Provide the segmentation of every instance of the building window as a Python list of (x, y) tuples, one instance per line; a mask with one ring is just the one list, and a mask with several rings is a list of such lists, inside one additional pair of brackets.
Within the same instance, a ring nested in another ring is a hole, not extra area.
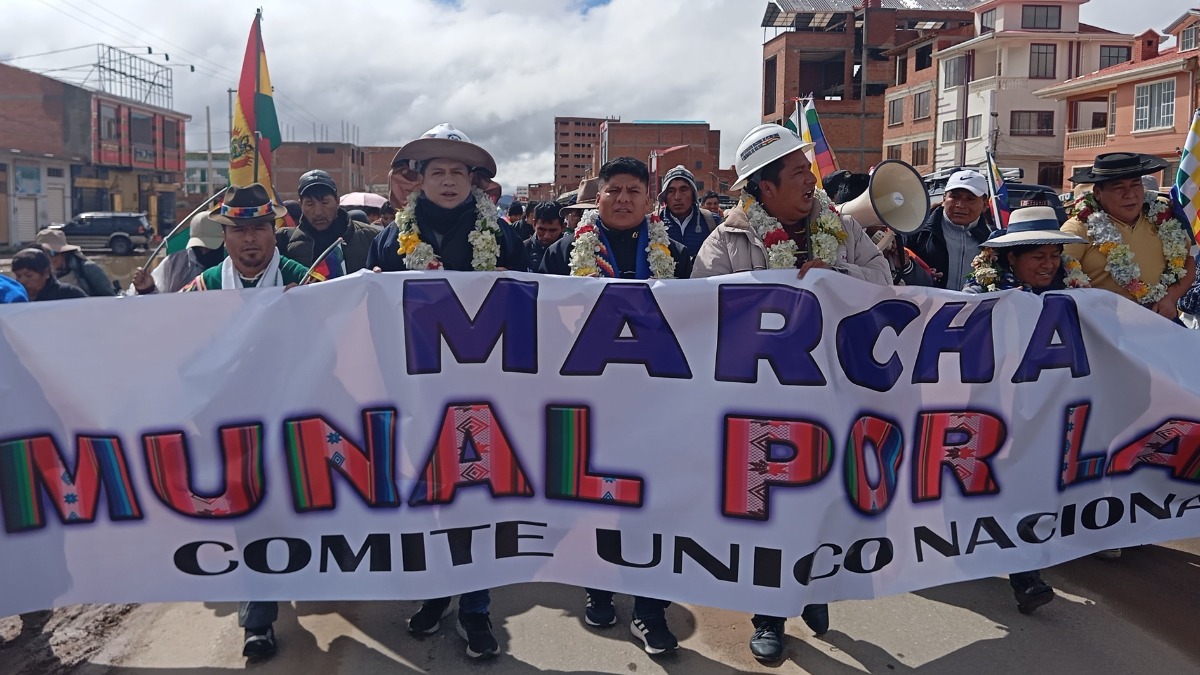
[(963, 140), (962, 131), (962, 120), (949, 120), (943, 122), (941, 142), (946, 143)]
[(137, 112), (132, 112), (130, 119), (130, 139), (133, 144), (152, 146), (154, 143), (153, 124), (153, 119), (151, 115)]
[(774, 114), (777, 108), (776, 91), (777, 85), (777, 60), (774, 56), (764, 62), (763, 108), (763, 115), (765, 116)]
[(888, 101), (888, 126), (895, 126), (903, 124), (903, 107), (904, 99), (898, 98)]
[(933, 50), (933, 45), (928, 45), (917, 48), (915, 55), (915, 71), (921, 71), (930, 68), (933, 64), (933, 60), (932, 56)]
[(1109, 94), (1109, 110), (1107, 122), (1107, 136), (1115, 136), (1116, 115), (1117, 111), (1117, 92), (1113, 92)]
[(982, 133), (981, 125), (982, 115), (977, 115), (967, 118), (967, 139), (977, 139), (981, 137)]
[(1200, 25), (1193, 25), (1183, 30), (1180, 36), (1180, 51), (1195, 50), (1200, 43)]
[(886, 159), (891, 160), (902, 160), (902, 146), (898, 144), (887, 146)]
[(992, 9), (981, 14), (980, 23), (980, 34), (984, 34), (994, 32), (995, 28), (996, 10)]
[(1135, 110), (1134, 131), (1173, 127), (1174, 121), (1175, 79), (1171, 79), (1144, 85), (1140, 85), (1135, 88)]
[(914, 120), (926, 119), (930, 117), (930, 111), (931, 91), (925, 91), (916, 94), (914, 97)]
[(104, 105), (100, 105), (100, 132), (102, 140), (119, 140), (119, 125), (117, 115), (117, 110), (114, 106)]
[(333, 147), (323, 146), (319, 146), (315, 149), (317, 154), (335, 154), (335, 150)]
[(1022, 29), (1042, 29), (1059, 30), (1061, 26), (1061, 6), (1026, 5), (1022, 7)]
[(174, 120), (165, 119), (163, 123), (163, 144), (165, 149), (174, 150), (179, 150), (179, 123)]
[(963, 81), (965, 70), (965, 57), (957, 57), (943, 62), (943, 89), (949, 89), (961, 85)]
[(1099, 66), (1101, 69), (1129, 61), (1131, 57), (1131, 49), (1127, 46), (1101, 46), (1100, 51), (1100, 62)]
[(47, 167), (47, 177), (52, 178), (60, 178), (64, 177), (64, 170), (61, 168)]
[(912, 143), (912, 156), (911, 163), (916, 166), (925, 165), (929, 163), (929, 140), (917, 141)]
[(1012, 111), (1010, 122), (1010, 136), (1054, 136), (1054, 111)]
[(908, 60), (906, 56), (901, 56), (896, 59), (896, 66), (895, 85), (902, 85), (907, 83), (907, 76)]
[(1030, 48), (1030, 65), (1029, 78), (1034, 79), (1056, 79), (1056, 44), (1032, 44)]

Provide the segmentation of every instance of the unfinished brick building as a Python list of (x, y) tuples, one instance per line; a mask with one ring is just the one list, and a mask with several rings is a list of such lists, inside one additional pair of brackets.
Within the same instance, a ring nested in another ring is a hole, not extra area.
[(763, 66), (763, 122), (783, 123), (796, 107), (796, 99), (811, 93), (825, 134), (837, 158), (839, 167), (860, 173), (882, 160), (885, 91), (894, 77), (886, 51), (919, 37), (924, 32), (974, 25), (971, 7), (980, 0), (773, 0), (768, 3), (762, 23), (764, 29)]

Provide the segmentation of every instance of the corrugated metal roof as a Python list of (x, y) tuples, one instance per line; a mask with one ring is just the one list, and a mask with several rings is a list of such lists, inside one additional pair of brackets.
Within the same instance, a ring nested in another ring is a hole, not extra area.
[[(779, 12), (796, 13), (821, 12), (841, 12), (852, 11), (863, 4), (863, 0), (773, 0), (770, 4), (777, 5)], [(964, 11), (980, 4), (984, 0), (882, 0), (882, 7), (888, 9)]]

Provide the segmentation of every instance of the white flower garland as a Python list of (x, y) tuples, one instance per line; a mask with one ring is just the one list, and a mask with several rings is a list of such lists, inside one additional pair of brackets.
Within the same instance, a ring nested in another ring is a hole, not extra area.
[[(995, 249), (988, 247), (983, 247), (981, 251), (972, 261), (973, 272), (968, 277), (986, 291), (993, 292), (1015, 287), (999, 284), (1001, 280), (1017, 284), (1022, 283), (1010, 272), (1001, 273), (996, 264), (998, 257)], [(1064, 278), (1064, 284), (1066, 288), (1090, 288), (1090, 278), (1083, 272), (1081, 262), (1065, 254), (1061, 258), (1061, 265), (1066, 271)]]
[[(571, 276), (615, 278), (616, 274), (607, 259), (605, 246), (599, 235), (599, 211), (594, 209), (585, 212), (575, 230), (569, 262)], [(648, 241), (646, 247), (649, 269), (653, 279), (674, 279), (676, 264), (670, 252), (670, 241), (665, 224), (656, 216), (651, 216), (648, 228)]]
[[(772, 269), (795, 268), (798, 247), (776, 218), (770, 216), (757, 200), (747, 194), (743, 208), (753, 230), (766, 247), (768, 254), (768, 267)], [(837, 250), (847, 236), (840, 218), (834, 210), (831, 201), (823, 189), (816, 189), (814, 195), (818, 209), (812, 221), (809, 244), (813, 258), (822, 261), (831, 268), (838, 263)]]
[[(477, 271), (496, 271), (500, 252), (499, 238), (501, 234), (496, 211), (490, 199), (481, 189), (473, 188), (471, 194), (475, 197), (476, 215), (476, 226), (468, 235), (468, 240), (472, 247), (472, 270)], [(415, 211), (416, 203), (421, 191), (417, 190), (410, 195), (406, 205), (396, 216), (396, 222), (399, 228), (398, 239), (398, 254), (403, 255), (408, 270), (443, 270), (443, 265), (431, 246), (421, 239)]]
[(1158, 199), (1148, 205), (1148, 215), (1162, 244), (1166, 266), (1157, 283), (1147, 285), (1141, 278), (1141, 270), (1130, 247), (1126, 243), (1107, 213), (1100, 208), (1091, 192), (1083, 196), (1083, 207), (1077, 216), (1086, 223), (1087, 232), (1093, 243), (1106, 258), (1105, 270), (1112, 276), (1113, 280), (1133, 296), (1142, 305), (1152, 305), (1165, 297), (1168, 288), (1186, 275), (1185, 263), (1190, 245), (1182, 224), (1170, 214), (1170, 206)]

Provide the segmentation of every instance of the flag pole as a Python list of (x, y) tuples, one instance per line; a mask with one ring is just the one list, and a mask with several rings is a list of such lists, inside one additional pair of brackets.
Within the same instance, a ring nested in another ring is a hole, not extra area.
[(152, 261), (165, 246), (170, 238), (176, 234), (181, 228), (190, 223), (191, 219), (204, 210), (213, 202), (224, 194), (229, 189), (228, 185), (212, 195), (180, 222), (162, 239), (158, 245), (142, 265), (141, 268), (148, 268)]
[(299, 285), (307, 285), (311, 279), (316, 278), (311, 275), (313, 271), (335, 248), (344, 244), (344, 239), (341, 236), (314, 260), (313, 264), (307, 269)]
[(989, 148), (986, 153), (988, 163), (987, 172), (987, 181), (989, 192), (990, 209), (993, 216), (993, 231), (1002, 229), (1002, 224), (996, 194), (997, 186), (994, 185), (999, 168), (996, 163), (991, 149)]

